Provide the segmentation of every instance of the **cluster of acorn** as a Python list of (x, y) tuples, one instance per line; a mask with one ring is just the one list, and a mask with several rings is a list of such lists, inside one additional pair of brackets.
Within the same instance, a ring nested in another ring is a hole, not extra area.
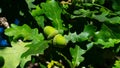
[(44, 29), (44, 33), (45, 33), (48, 39), (53, 38), (53, 45), (56, 47), (60, 47), (61, 48), (65, 47), (66, 44), (67, 46), (67, 41), (65, 37), (60, 34), (59, 34), (58, 30), (54, 28), (51, 26), (46, 26)]

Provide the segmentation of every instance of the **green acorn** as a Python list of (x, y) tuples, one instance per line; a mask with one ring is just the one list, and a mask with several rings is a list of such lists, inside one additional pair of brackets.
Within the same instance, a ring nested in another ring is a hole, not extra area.
[(60, 35), (62, 34), (57, 34), (53, 39), (53, 45), (56, 47), (60, 47), (61, 48), (65, 47), (66, 44), (67, 46), (67, 41), (64, 36)]
[(53, 37), (58, 34), (58, 30), (57, 30), (51, 26), (46, 26), (44, 29), (44, 33), (46, 34), (48, 39)]

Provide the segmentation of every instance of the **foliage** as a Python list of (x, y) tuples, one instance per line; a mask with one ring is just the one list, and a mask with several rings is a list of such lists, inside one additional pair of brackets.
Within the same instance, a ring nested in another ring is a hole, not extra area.
[[(30, 60), (32, 58), (30, 57), (29, 56), (25, 58), (21, 58), (21, 56), (27, 49), (28, 51), (28, 48), (24, 46), (31, 43), (17, 42), (18, 43), (12, 42), (11, 45), (12, 43), (12, 47), (8, 47), (1, 49), (0, 53), (0, 57), (1, 56), (4, 58), (5, 62), (4, 66), (2, 67), (5, 68), (11, 67), (16, 68), (19, 64), (19, 63), (24, 61), (24, 65), (22, 62), (22, 65), (24, 66), (26, 62)], [(28, 60), (23, 60), (26, 59)], [(12, 64), (11, 65), (11, 63), (12, 63)], [(24, 67), (22, 67), (22, 68), (23, 68)]]
[[(26, 0), (24, 1), (22, 0), (18, 2), (9, 0), (8, 1), (2, 0), (0, 3), (0, 16), (5, 16), (9, 23), (9, 28), (5, 28), (3, 24), (0, 23), (0, 68), (10, 68), (8, 67), (15, 68), (63, 68), (80, 68), (84, 67), (87, 68), (119, 68), (120, 63), (119, 59), (120, 47), (120, 9), (119, 0), (67, 0)], [(9, 4), (6, 6), (1, 4), (1, 3), (5, 4)], [(49, 26), (46, 30), (45, 29), (46, 26)], [(2, 23), (4, 22), (3, 20)]]
[(116, 61), (113, 67), (111, 68), (119, 68), (120, 66), (119, 67), (120, 61), (120, 60), (116, 60)]

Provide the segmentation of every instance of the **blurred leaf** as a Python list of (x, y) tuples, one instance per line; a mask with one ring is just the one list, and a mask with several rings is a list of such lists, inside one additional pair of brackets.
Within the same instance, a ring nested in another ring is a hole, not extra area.
[(120, 31), (119, 26), (114, 26), (108, 27), (107, 25), (103, 24), (101, 30), (95, 33), (95, 38), (94, 36), (95, 43), (103, 45), (103, 49), (104, 48), (114, 47), (114, 45), (120, 43), (119, 37), (120, 39), (120, 34), (119, 29)]
[(91, 13), (90, 10), (80, 9), (78, 10), (76, 10), (75, 9), (74, 14), (79, 15), (82, 17), (90, 17)]
[(48, 68), (46, 66), (40, 63), (40, 67), (43, 68)]
[(103, 24), (99, 32), (98, 30), (95, 34), (94, 40), (95, 38), (95, 40), (99, 39), (103, 39), (104, 41), (108, 41), (109, 38), (118, 39), (120, 38), (120, 34), (119, 29), (120, 31), (119, 25), (113, 26), (115, 25), (111, 26), (108, 26), (104, 24)]
[(120, 50), (120, 47), (119, 45), (115, 51), (117, 54)]
[(104, 24), (103, 24), (100, 31), (96, 32), (95, 35), (95, 39), (94, 37), (95, 40), (99, 39), (103, 39), (104, 41), (108, 41), (109, 38), (116, 38), (116, 36), (115, 36), (113, 31), (107, 26)]
[[(92, 11), (90, 9), (78, 9), (78, 10), (74, 10), (74, 15), (71, 15), (71, 17), (72, 19), (75, 19), (75, 18), (80, 18), (80, 17), (87, 17), (87, 18), (94, 19), (98, 20), (99, 22), (103, 22), (103, 23), (110, 23), (110, 24), (120, 24), (120, 17), (118, 16), (120, 13), (119, 12), (113, 13), (112, 11), (103, 6), (100, 5), (94, 4), (94, 6), (99, 7), (99, 8), (97, 8), (96, 10)], [(117, 16), (112, 16), (112, 15), (117, 15)], [(99, 10), (98, 10), (99, 9)], [(111, 16), (111, 17), (110, 17)]]
[(95, 43), (91, 42), (86, 45), (87, 49), (86, 51), (90, 50), (93, 46), (94, 44)]
[[(115, 14), (116, 13), (111, 13), (110, 10), (103, 8), (101, 8), (100, 11), (101, 12), (103, 13), (96, 15), (95, 13), (92, 18), (98, 20), (100, 22), (106, 22), (112, 24), (120, 24), (120, 17), (118, 16), (113, 16), (115, 17), (111, 16), (113, 17), (107, 17), (111, 15), (111, 14)], [(118, 14), (117, 13), (117, 15), (118, 15)]]
[(23, 53), (22, 57), (26, 57), (30, 55), (40, 54), (44, 54), (44, 50), (48, 48), (48, 42), (47, 41), (43, 41), (39, 42), (34, 44), (34, 43), (26, 46), (30, 48), (24, 53)]
[(37, 16), (41, 16), (39, 15), (44, 14), (44, 11), (38, 6), (40, 5), (36, 6), (36, 8), (35, 9), (31, 11), (31, 13), (33, 17)]
[(52, 21), (52, 25), (57, 29), (59, 30), (63, 29), (62, 25), (63, 27), (62, 22), (63, 22), (61, 18), (61, 16), (62, 10), (58, 4), (55, 0), (50, 0), (52, 1), (48, 1), (45, 3), (41, 3), (41, 6), (44, 11), (46, 16)]
[(94, 18), (100, 22), (104, 22), (108, 21), (108, 18), (105, 16), (101, 14), (102, 15), (95, 15)]
[(109, 11), (105, 10), (105, 8), (101, 8), (100, 10), (102, 13), (98, 15), (95, 15), (94, 13), (93, 18), (99, 21), (100, 22), (105, 22), (109, 20), (106, 16), (109, 14)]
[(89, 33), (85, 32), (81, 32), (78, 37), (78, 38), (80, 42), (83, 41), (88, 40)]
[(97, 3), (103, 5), (105, 2), (105, 0), (96, 0)]
[(120, 11), (118, 11), (114, 12), (118, 15), (120, 15)]
[(120, 10), (120, 0), (112, 0), (112, 8), (115, 10)]
[(68, 41), (73, 41), (71, 42), (76, 43), (78, 40), (78, 34), (77, 36), (76, 32), (72, 33), (68, 33), (70, 34), (64, 36), (67, 40)]
[(84, 32), (86, 32), (90, 34), (88, 35), (93, 35), (96, 30), (96, 27), (94, 25), (88, 24), (89, 25), (85, 25), (85, 27), (83, 31)]
[(83, 32), (80, 33), (78, 37), (79, 39), (79, 41), (83, 41), (87, 40), (91, 37), (94, 36), (94, 32), (96, 31), (96, 27), (92, 25), (85, 25), (85, 27), (83, 31)]
[(2, 8), (0, 8), (0, 13), (2, 13)]
[(32, 3), (36, 0), (25, 0), (27, 4), (29, 9), (32, 10), (30, 9), (37, 7)]
[(109, 22), (113, 24), (120, 24), (120, 17), (118, 16), (110, 18), (109, 17)]
[(114, 66), (111, 68), (120, 68), (120, 60), (116, 60)]
[(86, 51), (82, 49), (77, 45), (76, 44), (75, 48), (70, 48), (70, 52), (72, 57), (72, 61), (73, 67), (74, 68), (78, 66), (79, 66), (79, 65), (84, 59), (85, 58), (81, 56), (86, 52)]
[(21, 56), (27, 49), (28, 51), (28, 48), (24, 46), (29, 44), (31, 43), (17, 42), (18, 43), (12, 42), (12, 47), (7, 47), (3, 49), (0, 49), (0, 56), (2, 56), (4, 58), (5, 62), (4, 66), (2, 67), (5, 68), (9, 68), (9, 67), (13, 68), (17, 68), (17, 67), (20, 63), (22, 61), (25, 59), (27, 59), (26, 62), (25, 60), (23, 64), (22, 62), (23, 65), (28, 61), (32, 58), (31, 57), (21, 58)]
[(120, 39), (113, 39), (109, 38), (108, 41), (105, 41), (101, 39), (98, 39), (97, 43), (96, 41), (95, 44), (99, 44), (103, 45), (103, 48), (107, 48), (114, 47), (114, 45), (120, 43)]

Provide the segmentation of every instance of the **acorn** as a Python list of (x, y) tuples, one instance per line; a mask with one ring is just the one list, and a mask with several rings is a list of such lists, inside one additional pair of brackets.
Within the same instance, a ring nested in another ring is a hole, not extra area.
[(65, 47), (66, 44), (67, 46), (67, 41), (65, 37), (60, 34), (57, 34), (53, 39), (53, 45), (56, 47), (60, 47), (61, 48)]
[(57, 30), (51, 26), (46, 26), (44, 29), (44, 33), (46, 34), (48, 39), (53, 37), (58, 34), (58, 30)]

